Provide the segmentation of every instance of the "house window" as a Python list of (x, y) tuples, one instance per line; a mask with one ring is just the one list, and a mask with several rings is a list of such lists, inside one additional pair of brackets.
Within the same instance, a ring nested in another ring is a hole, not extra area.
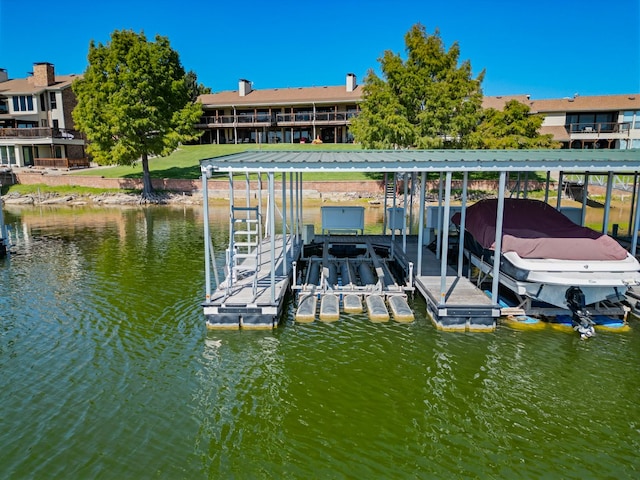
[(16, 165), (15, 154), (15, 146), (0, 146), (0, 163), (4, 165)]
[(34, 111), (33, 98), (34, 97), (22, 95), (20, 96), (13, 96), (13, 111)]
[(575, 133), (584, 132), (611, 132), (615, 130), (618, 114), (614, 112), (593, 113), (585, 112), (583, 113), (567, 114), (565, 126), (569, 132)]
[(54, 92), (49, 92), (50, 107), (52, 110), (57, 108), (56, 93)]
[(625, 111), (623, 115), (623, 122), (629, 125), (628, 129), (629, 128), (634, 129), (640, 129), (640, 110), (636, 111)]

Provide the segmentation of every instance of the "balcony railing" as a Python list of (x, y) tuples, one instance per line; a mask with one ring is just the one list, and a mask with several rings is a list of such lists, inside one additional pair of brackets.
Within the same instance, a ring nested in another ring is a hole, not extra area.
[(229, 115), (207, 116), (202, 117), (198, 126), (202, 128), (215, 126), (220, 127), (229, 127), (240, 126), (244, 127), (253, 126), (282, 126), (301, 125), (322, 124), (339, 124), (344, 125), (348, 123), (353, 117), (357, 116), (357, 112), (314, 112), (300, 112), (296, 113), (288, 113), (244, 115)]
[(68, 158), (36, 158), (33, 160), (35, 168), (61, 168), (65, 169), (82, 168), (87, 168), (91, 165), (88, 158), (78, 158), (74, 159)]
[(0, 128), (0, 138), (29, 138), (33, 139), (40, 138), (56, 138), (69, 140), (76, 139), (82, 140), (84, 138), (82, 134), (75, 130), (44, 127), (40, 127), (36, 128)]
[(594, 123), (572, 123), (565, 126), (568, 132), (574, 134), (599, 134), (622, 133), (629, 133), (631, 126), (631, 122), (596, 122)]
[(274, 116), (267, 114), (258, 114), (256, 115), (229, 115), (207, 116), (201, 118), (199, 126), (219, 126), (230, 127), (242, 125), (243, 126), (268, 126), (274, 123)]

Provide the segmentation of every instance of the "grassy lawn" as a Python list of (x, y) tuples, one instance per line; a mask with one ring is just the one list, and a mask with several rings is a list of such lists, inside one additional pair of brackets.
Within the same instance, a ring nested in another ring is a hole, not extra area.
[[(200, 168), (199, 164), (201, 160), (240, 152), (256, 150), (269, 151), (337, 151), (360, 150), (361, 146), (352, 144), (324, 144), (320, 145), (306, 144), (262, 144), (216, 145), (203, 145), (182, 146), (170, 155), (166, 157), (150, 158), (149, 163), (150, 171), (152, 178), (195, 179), (200, 178)], [(107, 178), (141, 178), (142, 174), (141, 162), (137, 162), (134, 166), (110, 166), (77, 171), (72, 175), (87, 176), (103, 176)], [(360, 180), (369, 178), (366, 174), (362, 173), (320, 174), (305, 174), (305, 180)]]
[[(254, 144), (222, 145), (209, 144), (201, 145), (182, 146), (170, 155), (166, 157), (150, 158), (149, 163), (150, 171), (152, 178), (185, 179), (197, 179), (201, 176), (199, 162), (204, 159), (248, 151), (344, 151), (361, 150), (361, 146), (356, 144), (264, 144), (258, 145)], [(142, 178), (142, 169), (140, 161), (133, 166), (108, 166), (76, 171), (72, 175), (82, 176), (102, 176), (108, 178)], [(382, 180), (382, 174), (376, 173), (350, 172), (339, 173), (306, 173), (303, 178), (308, 181), (326, 181), (345, 180), (349, 181), (370, 180)], [(500, 175), (496, 172), (470, 172), (469, 179), (486, 179), (497, 180)], [(544, 181), (546, 175), (539, 173), (530, 175), (530, 179)], [(454, 173), (453, 179), (462, 179), (462, 174)], [(435, 178), (434, 174), (430, 174), (430, 179)]]

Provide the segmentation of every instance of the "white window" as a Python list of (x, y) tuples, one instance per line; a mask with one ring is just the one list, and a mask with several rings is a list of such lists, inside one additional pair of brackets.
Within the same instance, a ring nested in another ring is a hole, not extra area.
[(4, 165), (16, 165), (15, 152), (15, 146), (0, 146), (0, 163)]

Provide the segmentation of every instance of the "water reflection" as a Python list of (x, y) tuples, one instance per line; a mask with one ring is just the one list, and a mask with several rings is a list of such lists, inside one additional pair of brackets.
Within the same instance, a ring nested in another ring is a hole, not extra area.
[[(86, 478), (509, 478), (514, 477), (631, 478), (640, 466), (637, 456), (640, 439), (640, 325), (634, 321), (628, 334), (600, 334), (588, 342), (554, 330), (523, 332), (501, 327), (491, 334), (457, 334), (436, 331), (426, 316), (422, 298), (411, 299), (417, 318), (413, 324), (372, 324), (364, 314), (346, 315), (334, 324), (293, 322), (294, 303), (289, 302), (284, 323), (274, 331), (206, 331), (200, 305), (204, 291), (202, 219), (199, 209), (135, 208), (67, 213), (35, 209), (14, 213), (10, 220), (17, 239), (14, 254), (0, 262), (0, 403), (3, 407), (0, 464), (8, 478), (61, 477)], [(221, 252), (226, 244), (228, 213), (225, 208), (212, 219), (214, 242)]]

